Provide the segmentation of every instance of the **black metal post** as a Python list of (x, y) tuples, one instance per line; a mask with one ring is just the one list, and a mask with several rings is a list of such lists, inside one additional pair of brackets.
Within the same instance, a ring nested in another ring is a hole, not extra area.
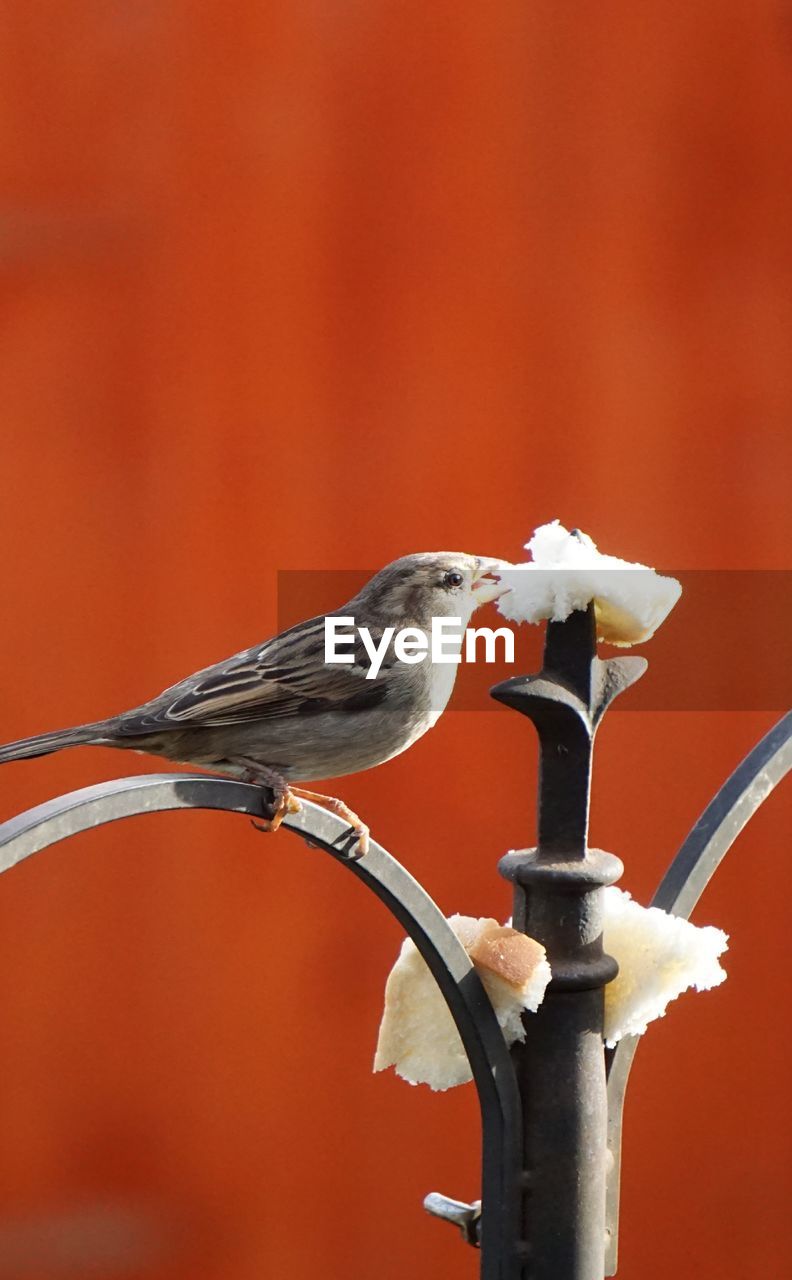
[(603, 1040), (604, 986), (616, 973), (616, 963), (602, 952), (602, 887), (618, 880), (624, 867), (616, 856), (586, 847), (593, 738), (600, 719), (610, 701), (644, 672), (646, 663), (639, 658), (597, 660), (594, 609), (584, 612), (574, 612), (566, 623), (548, 623), (542, 673), (506, 681), (492, 689), (492, 697), (530, 717), (540, 737), (538, 848), (509, 854), (498, 864), (502, 874), (514, 883), (514, 925), (545, 945), (554, 976), (538, 1013), (531, 1015), (526, 1042), (511, 1050), (524, 1106), (523, 1235), (527, 1274), (533, 1280), (603, 1280), (606, 1242), (607, 1099)]

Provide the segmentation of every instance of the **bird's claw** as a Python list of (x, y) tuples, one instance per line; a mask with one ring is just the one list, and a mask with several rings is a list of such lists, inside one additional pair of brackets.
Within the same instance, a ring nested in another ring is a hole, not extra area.
[[(350, 861), (356, 861), (368, 854), (370, 846), (370, 836), (369, 829), (348, 806), (338, 799), (303, 789), (287, 787), (281, 792), (271, 787), (273, 798), (271, 805), (272, 815), (261, 822), (251, 819), (251, 824), (257, 831), (266, 833), (276, 831), (286, 817), (302, 809), (301, 799), (306, 799), (346, 820), (348, 824), (347, 828), (333, 843), (333, 847), (340, 857)], [(302, 834), (309, 847), (318, 847), (307, 836)]]
[[(334, 845), (343, 846), (338, 849), (339, 854), (347, 861), (357, 861), (366, 856), (370, 848), (370, 837), (369, 828), (362, 823), (358, 825), (352, 825), (334, 841)], [(354, 838), (354, 845), (349, 843)]]
[(278, 829), (279, 823), (276, 824), (270, 820), (263, 822), (258, 822), (254, 819), (250, 818), (250, 824), (256, 831), (264, 833), (272, 833)]
[(343, 858), (354, 861), (364, 857), (370, 850), (370, 835), (368, 826), (340, 799), (311, 791), (301, 787), (296, 787), (292, 790), (296, 796), (313, 803), (345, 820), (348, 825), (347, 830), (333, 842), (334, 849), (339, 845), (348, 844), (351, 838), (355, 836), (355, 843), (349, 851), (342, 847), (336, 850)]
[(272, 816), (261, 822), (251, 818), (251, 824), (258, 832), (269, 833), (277, 831), (286, 816), (300, 811), (302, 807), (300, 800), (288, 789), (280, 795), (275, 794), (271, 807), (273, 811)]

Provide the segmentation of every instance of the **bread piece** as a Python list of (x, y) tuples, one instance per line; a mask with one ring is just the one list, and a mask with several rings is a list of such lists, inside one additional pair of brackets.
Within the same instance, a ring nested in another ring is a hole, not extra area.
[(605, 987), (605, 1041), (612, 1048), (624, 1035), (639, 1035), (646, 1031), (649, 1022), (664, 1015), (669, 1002), (691, 987), (704, 991), (722, 983), (727, 976), (717, 959), (728, 947), (728, 938), (724, 932), (711, 926), (700, 927), (657, 908), (645, 908), (632, 900), (629, 893), (613, 886), (605, 889), (604, 950), (619, 963), (619, 975)]
[[(472, 1079), (469, 1063), (456, 1027), (439, 989), (413, 941), (406, 939), (386, 983), (385, 1002), (374, 1063), (375, 1072), (393, 1065), (398, 1075), (413, 1084), (426, 1083), (434, 1090), (444, 1090)], [(470, 956), (493, 1005), (499, 1023), (509, 1044), (526, 1037), (521, 1014), (538, 1008), (551, 975), (543, 947), (513, 929), (499, 925), (496, 920), (455, 915), (447, 921)]]
[(499, 598), (497, 606), (502, 615), (509, 620), (536, 623), (546, 619), (565, 621), (573, 610), (585, 608), (594, 600), (598, 639), (624, 648), (647, 640), (661, 624), (680, 597), (681, 587), (676, 579), (660, 575), (649, 567), (600, 553), (590, 537), (579, 531), (569, 532), (556, 520), (537, 529), (525, 548), (531, 553), (531, 561), (514, 565), (503, 562), (495, 572), (511, 589)]

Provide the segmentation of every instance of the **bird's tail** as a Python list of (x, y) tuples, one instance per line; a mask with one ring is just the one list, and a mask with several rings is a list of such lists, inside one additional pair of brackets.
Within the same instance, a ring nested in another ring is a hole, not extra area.
[(71, 746), (107, 743), (107, 726), (102, 723), (94, 723), (39, 735), (23, 739), (0, 746), (0, 764), (12, 761), (33, 758), (53, 753)]

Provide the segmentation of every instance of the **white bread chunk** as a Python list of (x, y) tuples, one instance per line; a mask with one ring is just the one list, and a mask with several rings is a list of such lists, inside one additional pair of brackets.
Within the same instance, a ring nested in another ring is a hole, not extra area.
[[(652, 1020), (664, 1016), (668, 1004), (687, 989), (706, 990), (721, 984), (727, 976), (717, 959), (728, 948), (727, 934), (712, 926), (699, 927), (659, 909), (642, 907), (626, 892), (612, 885), (604, 890), (604, 950), (619, 963), (619, 975), (605, 987), (604, 1037), (607, 1047), (614, 1047), (623, 1036), (643, 1034)], [(411, 1084), (423, 1083), (440, 1092), (472, 1079), (469, 1063), (456, 1027), (438, 987), (414, 943), (408, 937), (387, 980), (384, 1009), (374, 1063), (374, 1072), (394, 1066), (396, 1073)], [(544, 949), (538, 942), (493, 919), (456, 915), (447, 920), (475, 966), (490, 999), (508, 1045), (526, 1039), (522, 1013), (539, 1009), (552, 974)]]
[(649, 639), (665, 619), (680, 597), (681, 585), (676, 579), (658, 574), (651, 568), (600, 553), (590, 537), (579, 531), (572, 533), (557, 520), (538, 528), (526, 545), (531, 561), (515, 565), (502, 561), (497, 569), (492, 569), (510, 589), (497, 602), (498, 609), (507, 620), (534, 623), (544, 620), (565, 621), (575, 609), (584, 609), (594, 600), (598, 639), (617, 646), (627, 647)]
[(669, 1002), (691, 987), (704, 991), (722, 983), (727, 976), (717, 959), (728, 947), (728, 938), (724, 932), (712, 926), (700, 927), (657, 908), (645, 908), (633, 901), (628, 893), (614, 886), (605, 889), (604, 949), (619, 965), (619, 975), (605, 987), (605, 1042), (611, 1048), (625, 1035), (639, 1035), (646, 1031), (649, 1022), (664, 1015)]
[[(469, 1063), (451, 1014), (430, 971), (411, 939), (407, 938), (386, 983), (385, 1002), (374, 1063), (374, 1072), (393, 1066), (397, 1074), (412, 1084), (424, 1083), (441, 1092), (472, 1079)], [(551, 975), (543, 946), (512, 928), (501, 926), (495, 919), (453, 915), (448, 922), (473, 962), (490, 999), (508, 1044), (526, 1038), (521, 1016), (525, 1010), (535, 1011), (541, 1002)]]

